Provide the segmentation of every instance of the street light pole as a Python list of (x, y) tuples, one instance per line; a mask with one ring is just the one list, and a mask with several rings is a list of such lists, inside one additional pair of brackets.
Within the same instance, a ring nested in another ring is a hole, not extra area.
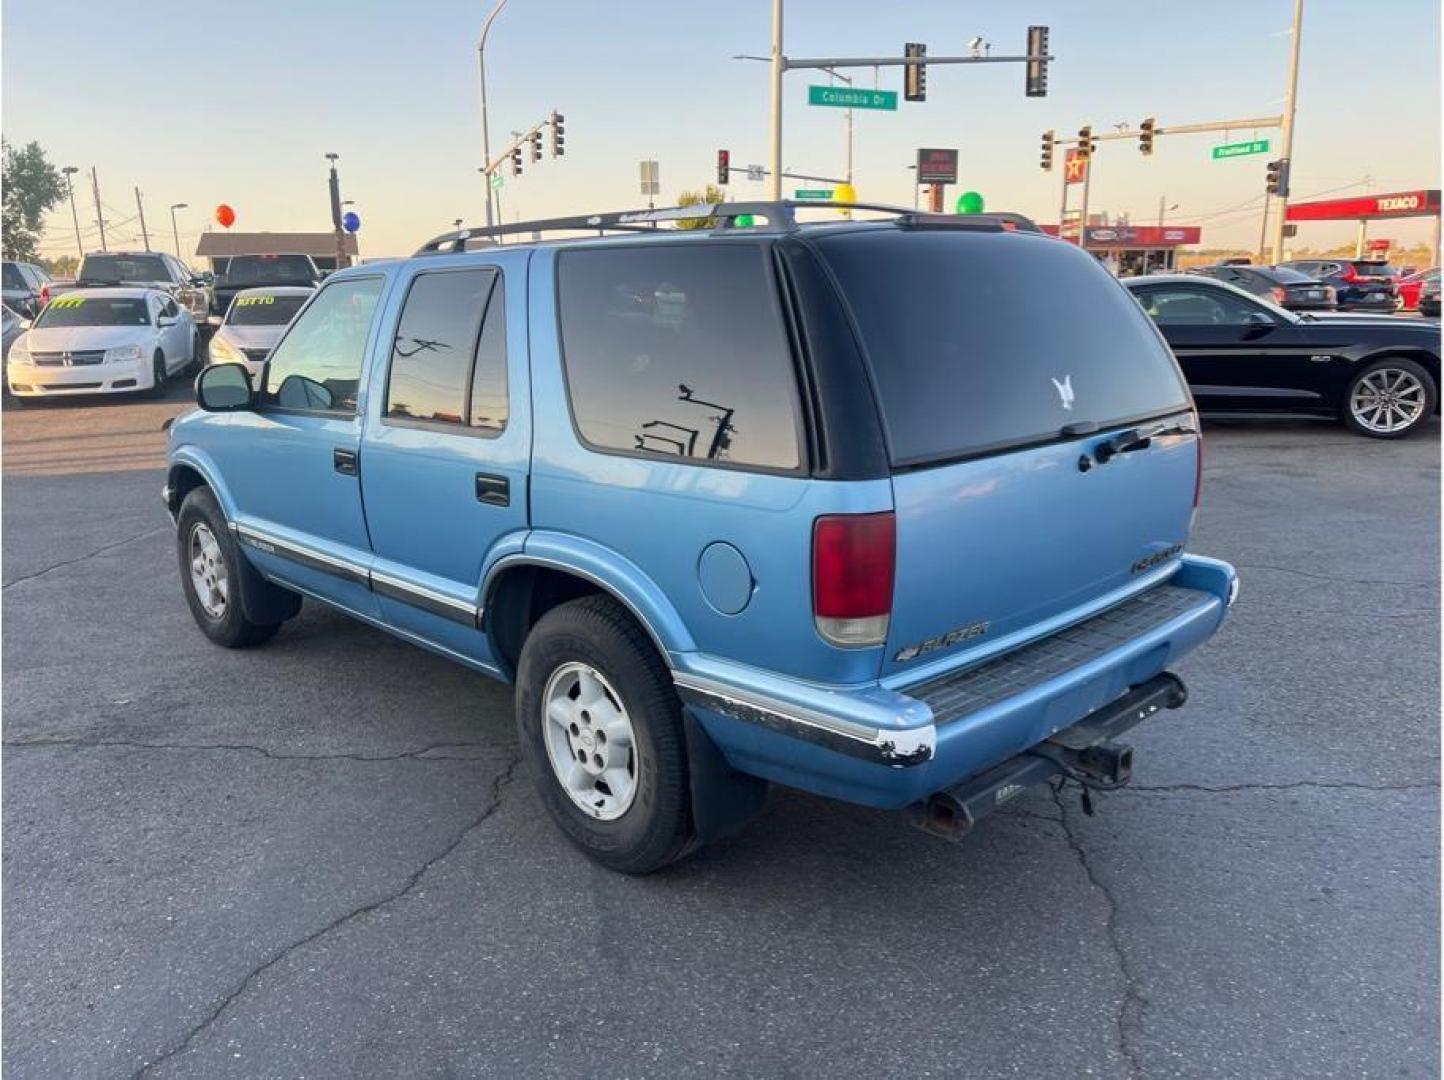
[(329, 181), (330, 207), (336, 246), (335, 269), (341, 270), (345, 261), (345, 253), (344, 234), (342, 226), (339, 180), (336, 165), (339, 155), (333, 152), (329, 152), (324, 155), (330, 164)]
[(83, 259), (85, 253), (80, 231), (73, 187), (72, 177), (79, 171), (78, 167), (66, 166), (61, 170), (65, 177), (74, 226), (79, 257)]
[[(1296, 107), (1296, 100), (1304, 0), (1295, 0), (1286, 100), (1282, 118), (1281, 143), (1281, 158), (1285, 163), (1286, 177), (1292, 177), (1292, 146)], [(1286, 192), (1280, 192), (1277, 198), (1277, 217), (1274, 223), (1273, 260), (1276, 265), (1284, 260), (1284, 231), (1288, 198)]]
[(182, 258), (178, 235), (178, 230), (176, 216), (176, 210), (181, 209), (188, 208), (188, 204), (184, 203), (172, 204), (170, 207), (170, 215), (172, 220), (173, 234), (173, 239), (177, 258)]
[(489, 141), (489, 129), (487, 103), (487, 93), (484, 60), (484, 50), (488, 34), (493, 22), (506, 4), (508, 0), (497, 0), (496, 5), (484, 20), (477, 46), (480, 89), (480, 102), (483, 142), (483, 177), (485, 186), (486, 206), (486, 222), (488, 227), (495, 225), (493, 194), (489, 169), (491, 160)]
[(101, 251), (108, 251), (105, 230), (105, 226), (98, 182), (98, 174), (96, 168), (92, 165), (92, 182), (101, 247)]
[(782, 152), (783, 74), (786, 68), (786, 59), (783, 52), (783, 0), (773, 0), (772, 41), (770, 58), (771, 66), (771, 122), (769, 197), (773, 202), (781, 200), (783, 163)]

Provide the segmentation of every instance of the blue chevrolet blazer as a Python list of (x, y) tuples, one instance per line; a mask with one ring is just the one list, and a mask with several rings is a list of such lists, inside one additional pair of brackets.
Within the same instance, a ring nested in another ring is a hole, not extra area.
[[(183, 593), (201, 631), (223, 647), (266, 642), (309, 597), (515, 686), (517, 732), (543, 802), (563, 832), (588, 855), (617, 871), (647, 872), (739, 827), (759, 808), (769, 781), (873, 807), (907, 809), (920, 826), (953, 839), (1028, 786), (1050, 780), (1102, 790), (1128, 782), (1133, 750), (1117, 736), (1187, 694), (1169, 666), (1217, 631), (1237, 589), (1232, 567), (1185, 551), (1198, 500), (1202, 445), (1190, 394), (1166, 345), (1139, 306), (1090, 256), (1011, 215), (948, 217), (874, 206), (813, 224), (791, 203), (740, 203), (460, 230), (433, 240), (413, 257), (335, 272), (297, 314), (254, 383), (239, 364), (208, 366), (197, 379), (198, 409), (172, 424), (165, 501), (175, 520)], [(556, 240), (497, 245), (504, 232), (560, 232)]]

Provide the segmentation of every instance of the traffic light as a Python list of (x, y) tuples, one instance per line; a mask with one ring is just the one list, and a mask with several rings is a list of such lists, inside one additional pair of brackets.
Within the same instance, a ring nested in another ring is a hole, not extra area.
[[(1029, 97), (1044, 97), (1047, 93), (1047, 61), (1042, 59), (1029, 59), (1025, 65), (1026, 72), (1025, 95)], [(1031, 57), (1045, 57), (1048, 53), (1049, 27), (1036, 25), (1028, 27), (1026, 56)]]
[(1042, 141), (1040, 167), (1044, 172), (1051, 172), (1054, 164), (1055, 138), (1055, 132), (1052, 128), (1042, 134)]
[(511, 172), (514, 177), (522, 174), (522, 157), (520, 147), (513, 147), (510, 153)]
[(1079, 129), (1078, 136), (1078, 144), (1077, 148), (1079, 156), (1086, 159), (1091, 157), (1094, 149), (1094, 144), (1091, 125), (1087, 125)]
[(727, 149), (722, 149), (717, 151), (717, 181), (719, 185), (727, 185), (729, 181), (730, 165), (730, 153)]
[[(926, 98), (926, 69), (924, 64), (907, 64), (904, 70), (904, 99), (913, 102), (923, 102)], [(903, 55), (907, 58), (921, 58), (926, 56), (926, 45), (921, 43), (905, 43)]]
[(1268, 163), (1267, 169), (1266, 188), (1267, 192), (1272, 195), (1287, 197), (1289, 193), (1288, 185), (1289, 175), (1289, 159), (1278, 159)]
[(535, 163), (540, 161), (542, 157), (542, 139), (540, 130), (534, 130), (528, 137), (531, 162)]
[(564, 136), (564, 116), (558, 112), (553, 111), (550, 118), (551, 132), (551, 153), (554, 158), (564, 156), (565, 151)]
[(1148, 117), (1141, 122), (1139, 136), (1139, 151), (1145, 155), (1151, 155), (1154, 150), (1154, 138), (1156, 122), (1154, 117)]

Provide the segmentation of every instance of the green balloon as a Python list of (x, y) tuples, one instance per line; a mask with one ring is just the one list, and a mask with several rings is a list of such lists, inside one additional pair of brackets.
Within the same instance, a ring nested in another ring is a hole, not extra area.
[(734, 220), (734, 226), (739, 228), (754, 227), (754, 217), (750, 214), (743, 214), (737, 216)]
[(955, 209), (957, 214), (975, 214), (984, 212), (984, 200), (981, 194), (975, 191), (968, 191), (961, 194), (957, 199)]

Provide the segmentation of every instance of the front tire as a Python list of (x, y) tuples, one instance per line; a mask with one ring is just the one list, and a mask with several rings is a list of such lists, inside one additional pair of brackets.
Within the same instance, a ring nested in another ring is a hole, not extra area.
[(158, 350), (153, 356), (152, 367), (153, 386), (147, 391), (147, 396), (154, 398), (163, 398), (165, 391), (165, 383), (167, 374), (164, 354)]
[(199, 628), (213, 642), (226, 648), (243, 648), (263, 643), (275, 635), (281, 624), (258, 624), (247, 618), (242, 605), (242, 558), (214, 495), (207, 487), (197, 487), (187, 495), (177, 516), (177, 551), (183, 591), (188, 605)]
[(641, 875), (661, 868), (682, 855), (692, 837), (690, 793), (681, 706), (666, 669), (649, 639), (627, 612), (607, 596), (588, 596), (561, 605), (544, 614), (525, 641), (518, 668), (516, 705), (519, 740), (543, 804), (566, 836), (588, 856), (610, 869)]
[(1344, 423), (1355, 433), (1374, 438), (1387, 439), (1399, 438), (1418, 430), (1434, 412), (1438, 403), (1437, 388), (1431, 375), (1417, 362), (1401, 357), (1385, 357), (1365, 366), (1349, 383), (1343, 405)]

